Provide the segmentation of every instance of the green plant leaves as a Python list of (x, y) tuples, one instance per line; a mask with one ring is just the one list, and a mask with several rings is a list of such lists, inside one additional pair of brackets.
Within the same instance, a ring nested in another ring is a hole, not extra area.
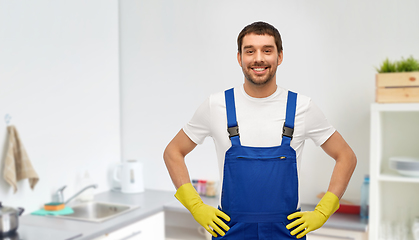
[(377, 72), (380, 73), (400, 72), (404, 72), (419, 71), (419, 61), (410, 56), (410, 57), (406, 59), (402, 58), (402, 60), (398, 61), (392, 62), (387, 58), (383, 61), (382, 65), (378, 68), (376, 68)]
[(381, 66), (379, 67), (381, 68), (376, 68), (376, 70), (380, 73), (396, 72), (397, 70), (396, 63), (391, 62), (387, 57), (386, 60), (384, 60)]

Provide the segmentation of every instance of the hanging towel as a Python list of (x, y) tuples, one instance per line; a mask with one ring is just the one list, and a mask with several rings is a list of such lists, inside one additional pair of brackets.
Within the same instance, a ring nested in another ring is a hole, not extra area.
[(8, 144), (6, 157), (4, 163), (4, 169), (3, 176), (6, 181), (13, 187), (15, 194), (17, 190), (17, 182), (23, 179), (28, 179), (32, 191), (39, 180), (38, 176), (33, 168), (25, 149), (20, 139), (17, 131), (14, 126), (7, 126), (8, 134)]

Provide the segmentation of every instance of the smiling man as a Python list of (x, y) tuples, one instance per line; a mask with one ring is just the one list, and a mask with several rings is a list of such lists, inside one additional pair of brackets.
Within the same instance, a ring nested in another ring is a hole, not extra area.
[[(217, 239), (239, 240), (246, 239), (305, 239), (305, 234), (322, 226), (339, 207), (339, 200), (345, 191), (356, 165), (356, 157), (352, 150), (342, 137), (328, 121), (316, 105), (307, 97), (277, 86), (276, 72), (283, 59), (282, 41), (278, 30), (269, 24), (262, 22), (256, 22), (245, 27), (240, 33), (237, 40), (238, 46), (237, 60), (244, 74), (244, 82), (241, 86), (211, 95), (198, 109), (192, 118), (167, 146), (164, 153), (164, 158), (168, 171), (177, 190), (175, 196), (191, 213), (195, 219), (200, 224)], [(327, 192), (313, 211), (300, 212), (299, 171), (301, 163), (301, 155), (306, 139), (310, 139), (336, 161)], [(211, 136), (215, 144), (222, 183), (221, 196), (219, 209), (204, 204), (190, 182), (189, 174), (184, 160), (185, 156), (195, 148), (197, 144), (201, 144), (207, 136)]]
[(246, 80), (253, 84), (262, 86), (275, 84), (275, 82), (276, 74), (277, 66), (281, 64), (283, 55), (282, 50), (278, 53), (276, 45), (272, 45), (274, 42), (274, 36), (259, 35), (254, 33), (250, 33), (244, 37), (243, 35), (242, 41), (244, 41), (243, 47), (239, 49), (239, 51), (237, 55), (238, 61), (242, 69), (245, 76)]

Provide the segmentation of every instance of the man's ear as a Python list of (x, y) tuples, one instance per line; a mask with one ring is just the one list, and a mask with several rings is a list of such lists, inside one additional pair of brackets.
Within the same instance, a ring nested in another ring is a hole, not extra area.
[(278, 56), (278, 66), (282, 63), (283, 59), (283, 49), (280, 54)]
[(237, 59), (240, 66), (241, 68), (242, 66), (241, 59), (241, 55), (239, 51), (237, 54)]

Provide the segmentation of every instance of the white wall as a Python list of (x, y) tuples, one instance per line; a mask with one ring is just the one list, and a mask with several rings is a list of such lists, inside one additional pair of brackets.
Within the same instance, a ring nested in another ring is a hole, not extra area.
[[(83, 169), (89, 170), (91, 176), (99, 186), (97, 193), (108, 189), (107, 167), (113, 163), (120, 161), (119, 78), (118, 2), (113, 0), (32, 1), (12, 1), (0, 0), (0, 152), (1, 160), (0, 199), (6, 206), (25, 207), (27, 213), (39, 208), (43, 203), (50, 202), (52, 192), (64, 185), (68, 185), (65, 194), (66, 198), (78, 191), (77, 184)], [(6, 144), (6, 124), (3, 120), (6, 114), (12, 115), (11, 124), (16, 126), (33, 165), (41, 179), (32, 192), (26, 179), (18, 183), (18, 192), (14, 195), (11, 188), (3, 179), (3, 162)]]
[[(260, 20), (266, 21), (277, 27), (282, 35), (284, 48), (284, 61), (277, 71), (278, 84), (313, 98), (357, 154), (358, 165), (344, 198), (359, 202), (360, 188), (363, 176), (369, 172), (369, 106), (374, 101), (375, 81), (375, 69), (386, 57), (395, 60), (412, 55), (419, 59), (419, 2), (414, 0), (392, 1), (364, 1), (360, 0), (346, 1), (320, 0), (278, 1), (203, 1), (181, 0), (147, 1), (121, 0), (120, 5), (121, 69), (122, 153), (124, 159), (134, 158), (143, 160), (145, 164), (146, 186), (150, 188), (174, 190), (162, 159), (162, 153), (166, 145), (192, 116), (195, 110), (208, 95), (242, 83), (244, 78), (236, 59), (236, 37), (245, 25)], [(304, 151), (302, 174), (302, 202), (317, 203), (316, 194), (326, 190), (334, 162), (309, 140)], [(217, 165), (212, 139), (208, 140), (189, 155), (187, 162), (192, 178), (218, 179)]]

